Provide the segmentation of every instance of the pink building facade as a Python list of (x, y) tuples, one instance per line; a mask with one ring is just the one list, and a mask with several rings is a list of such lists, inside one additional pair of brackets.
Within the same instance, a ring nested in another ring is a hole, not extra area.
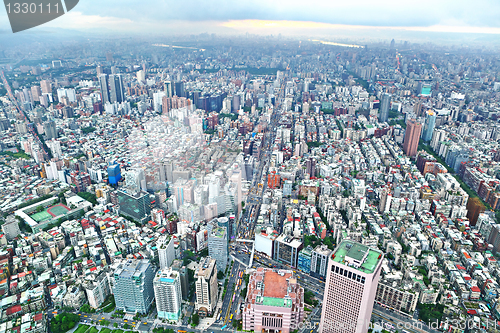
[(258, 332), (283, 333), (288, 333), (296, 329), (304, 317), (304, 289), (298, 285), (297, 280), (294, 276), (292, 271), (284, 270), (275, 270), (262, 268), (258, 268), (250, 277), (243, 316), (243, 329)]

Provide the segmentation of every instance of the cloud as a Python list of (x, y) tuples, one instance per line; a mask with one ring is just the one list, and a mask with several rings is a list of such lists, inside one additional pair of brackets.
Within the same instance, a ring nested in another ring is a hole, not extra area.
[(134, 23), (132, 19), (108, 16), (92, 15), (86, 15), (78, 11), (70, 11), (63, 16), (46, 24), (45, 27), (52, 27), (69, 28), (78, 30), (93, 29), (100, 29), (121, 30), (129, 26), (131, 30)]
[[(244, 22), (248, 20), (282, 22), (312, 22), (330, 25), (375, 27), (388, 28), (394, 27), (416, 29), (420, 28), (448, 31), (487, 31), (491, 32), (500, 27), (500, 0), (427, 0), (411, 1), (381, 0), (323, 0), (311, 2), (300, 0), (243, 0), (239, 1), (229, 0), (149, 0), (145, 1), (129, 0), (108, 0), (104, 1), (82, 0), (73, 10), (62, 17), (47, 24), (47, 26), (84, 30), (91, 28), (155, 33), (165, 29), (169, 31), (185, 29), (187, 33), (201, 32), (207, 29), (229, 28), (230, 24), (225, 26), (220, 24), (226, 22)], [(0, 12), (0, 29), (9, 24), (5, 13)]]

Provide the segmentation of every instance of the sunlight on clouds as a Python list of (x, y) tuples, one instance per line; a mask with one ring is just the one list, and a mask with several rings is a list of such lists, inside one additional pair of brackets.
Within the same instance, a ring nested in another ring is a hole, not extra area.
[(120, 18), (108, 16), (92, 15), (84, 15), (83, 13), (76, 11), (70, 11), (63, 16), (56, 20), (49, 22), (47, 26), (76, 29), (102, 28), (113, 29), (118, 29), (122, 30), (128, 26), (126, 25), (131, 25), (135, 24), (133, 20), (124, 18)]
[(439, 32), (462, 33), (473, 33), (496, 34), (500, 34), (500, 28), (484, 27), (457, 26), (439, 25), (435, 25), (427, 27), (399, 27), (377, 26), (347, 25), (305, 21), (291, 21), (285, 20), (281, 21), (261, 20), (251, 19), (253, 20), (231, 20), (220, 23), (220, 26), (234, 29), (249, 30), (247, 29), (266, 30), (281, 29), (304, 29), (372, 29), (395, 30), (420, 31), (425, 32)]

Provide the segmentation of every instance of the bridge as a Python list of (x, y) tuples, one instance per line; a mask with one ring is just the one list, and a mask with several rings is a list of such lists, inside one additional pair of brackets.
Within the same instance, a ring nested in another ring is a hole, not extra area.
[(234, 240), (237, 242), (243, 242), (252, 243), (252, 247), (250, 260), (248, 265), (247, 265), (243, 263), (239, 260), (237, 258), (233, 258), (238, 261), (242, 264), (248, 267), (248, 268), (252, 267), (254, 255), (255, 249), (255, 241), (253, 240), (241, 239), (239, 238)]

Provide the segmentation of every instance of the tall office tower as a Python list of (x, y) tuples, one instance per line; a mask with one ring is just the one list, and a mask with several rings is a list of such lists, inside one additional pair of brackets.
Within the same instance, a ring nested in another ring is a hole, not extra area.
[(386, 122), (388, 121), (389, 111), (391, 100), (391, 95), (386, 93), (384, 93), (381, 98), (380, 110), (379, 115), (379, 122)]
[(125, 96), (123, 82), (122, 76), (121, 74), (118, 74), (109, 76), (110, 92), (109, 98), (111, 103), (117, 102), (120, 103), (124, 101), (125, 101)]
[(227, 229), (224, 227), (215, 227), (211, 232), (208, 237), (208, 246), (209, 256), (216, 260), (217, 269), (220, 271), (224, 271), (226, 269), (228, 258), (228, 240)]
[(48, 80), (43, 80), (39, 82), (41, 83), (40, 84), (42, 93), (45, 93), (49, 94), (53, 92), (52, 91), (51, 82)]
[(164, 92), (166, 97), (169, 98), (173, 97), (173, 91), (172, 82), (170, 81), (165, 81), (164, 84)]
[(298, 283), (292, 271), (286, 270), (274, 270), (266, 268), (258, 268), (250, 277), (245, 302), (245, 306), (242, 312), (243, 318), (243, 329), (256, 332), (274, 332), (289, 333), (302, 322), (304, 315), (304, 290)]
[(100, 77), (98, 76), (104, 73), (104, 70), (102, 66), (98, 65), (96, 68), (96, 72), (98, 77)]
[(424, 128), (422, 132), (422, 139), (427, 142), (431, 141), (435, 126), (437, 115), (434, 111), (430, 110), (428, 111), (427, 111)]
[(217, 274), (216, 261), (210, 257), (204, 257), (201, 261), (195, 274), (196, 294), (195, 310), (198, 311), (199, 316), (206, 317), (207, 315), (211, 316), (216, 306), (217, 302), (218, 293)]
[(186, 97), (185, 94), (184, 86), (184, 82), (182, 81), (178, 81), (180, 82), (175, 82), (175, 95), (179, 97)]
[(99, 79), (101, 94), (101, 101), (103, 105), (106, 103), (110, 102), (108, 78), (107, 74), (101, 74), (100, 76), (99, 74)]
[(44, 123), (44, 129), (45, 135), (47, 139), (56, 139), (58, 136), (55, 120), (49, 120)]
[(172, 270), (172, 268), (165, 268), (157, 272), (153, 281), (154, 293), (156, 300), (156, 307), (158, 318), (176, 321), (180, 319), (181, 313), (182, 294), (180, 276), (179, 272)]
[(146, 222), (150, 217), (151, 208), (150, 205), (151, 201), (150, 198), (149, 193), (128, 187), (117, 189), (117, 195), (119, 207), (119, 213), (128, 216), (138, 221), (142, 222)]
[(158, 240), (156, 244), (158, 251), (160, 269), (164, 269), (170, 266), (175, 258), (175, 251), (173, 239), (172, 235), (162, 235)]
[(329, 258), (321, 320), (319, 328), (319, 333), (364, 333), (368, 331), (381, 269), (383, 254), (382, 252), (350, 240), (343, 240)]
[(417, 150), (421, 132), (423, 126), (415, 120), (412, 119), (408, 122), (403, 143), (403, 149), (407, 156), (412, 157), (416, 155)]
[(113, 293), (115, 297), (116, 308), (127, 312), (147, 314), (154, 299), (153, 280), (155, 276), (155, 272), (153, 267), (148, 260), (129, 260), (119, 264), (114, 273)]

